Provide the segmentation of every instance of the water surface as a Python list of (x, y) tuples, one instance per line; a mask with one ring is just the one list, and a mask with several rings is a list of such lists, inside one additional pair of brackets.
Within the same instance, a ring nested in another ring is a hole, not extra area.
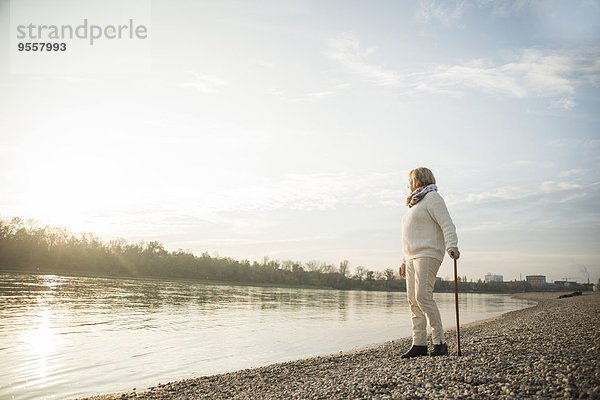
[[(58, 399), (138, 389), (185, 378), (218, 373), (336, 352), (379, 343), (412, 335), (406, 293), (256, 287), (169, 281), (114, 279), (9, 273), (0, 273), (0, 399)], [(460, 316), (462, 324), (495, 316), (534, 304), (505, 295), (483, 294), (460, 294)], [(455, 325), (454, 293), (434, 293), (446, 329)]]

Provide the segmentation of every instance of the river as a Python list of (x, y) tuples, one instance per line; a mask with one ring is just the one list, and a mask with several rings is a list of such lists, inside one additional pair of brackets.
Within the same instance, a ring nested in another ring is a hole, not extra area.
[[(169, 381), (236, 370), (347, 350), (410, 336), (410, 317), (405, 293), (262, 287), (211, 284), (191, 282), (56, 276), (0, 272), (0, 399), (59, 399), (145, 388)], [(461, 293), (459, 301), (461, 324), (492, 317), (533, 304), (507, 295)], [(446, 329), (455, 326), (454, 293), (434, 293)]]

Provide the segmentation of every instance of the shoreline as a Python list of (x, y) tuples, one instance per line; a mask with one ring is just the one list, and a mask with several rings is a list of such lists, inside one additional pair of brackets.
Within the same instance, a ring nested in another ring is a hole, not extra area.
[(232, 372), (177, 381), (144, 389), (89, 397), (87, 399), (102, 400), (131, 398), (156, 399), (195, 398), (215, 399), (288, 398), (300, 399), (311, 398), (395, 399), (404, 398), (545, 398), (553, 397), (600, 398), (600, 292), (586, 292), (581, 296), (557, 299), (559, 295), (567, 292), (529, 292), (510, 295), (523, 299), (537, 301), (536, 305), (460, 326), (462, 356), (456, 356), (456, 328), (445, 330), (450, 355), (446, 357), (421, 357), (407, 360), (399, 358), (410, 346), (412, 338), (404, 338), (376, 345), (325, 355)]

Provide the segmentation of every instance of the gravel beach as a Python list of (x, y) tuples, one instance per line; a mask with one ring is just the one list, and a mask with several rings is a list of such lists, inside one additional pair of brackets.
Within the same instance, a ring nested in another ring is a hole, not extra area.
[(600, 398), (600, 292), (584, 292), (582, 296), (558, 299), (559, 293), (522, 293), (515, 297), (537, 301), (538, 305), (525, 309), (511, 312), (492, 319), (461, 326), (461, 357), (456, 356), (456, 333), (454, 329), (446, 330), (446, 336), (450, 353), (448, 357), (422, 357), (411, 359), (400, 359), (401, 355), (410, 347), (411, 339), (405, 338), (367, 348), (223, 374), (161, 384), (147, 389), (92, 397), (96, 400), (135, 398), (152, 399), (320, 399), (483, 398)]

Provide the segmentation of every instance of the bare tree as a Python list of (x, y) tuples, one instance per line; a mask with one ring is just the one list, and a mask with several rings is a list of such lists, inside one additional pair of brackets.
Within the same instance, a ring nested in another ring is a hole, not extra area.
[(284, 270), (288, 271), (292, 271), (294, 264), (298, 264), (299, 263), (292, 261), (294, 260), (285, 260), (281, 262), (281, 268)]
[(320, 263), (316, 260), (313, 260), (306, 262), (305, 266), (308, 271), (319, 271), (320, 265)]
[(336, 272), (336, 271), (335, 267), (331, 264), (322, 264), (319, 270), (320, 272), (325, 273), (332, 273)]
[(367, 269), (361, 266), (357, 266), (356, 268), (356, 272), (354, 276), (358, 278), (358, 279), (362, 281), (365, 277), (367, 273)]
[(344, 276), (346, 276), (349, 272), (349, 262), (348, 260), (344, 260), (340, 262), (339, 271), (340, 274)]

